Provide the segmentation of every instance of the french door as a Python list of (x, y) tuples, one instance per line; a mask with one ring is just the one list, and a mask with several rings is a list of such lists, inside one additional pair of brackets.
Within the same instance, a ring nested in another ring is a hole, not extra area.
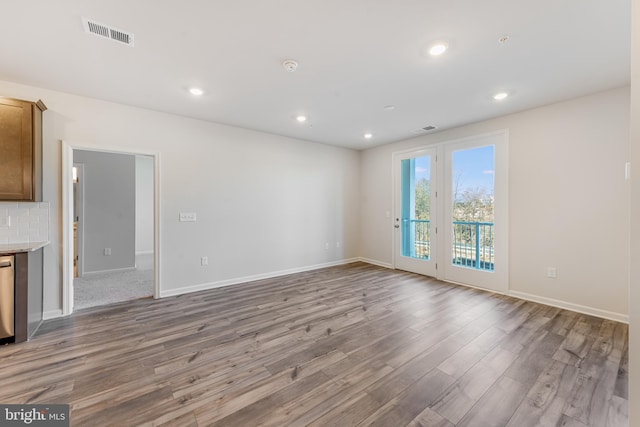
[(508, 289), (507, 234), (508, 229), (507, 210), (507, 151), (508, 133), (504, 131), (450, 142), (427, 148), (394, 154), (394, 264), (396, 268), (505, 293)]
[(394, 155), (394, 163), (397, 193), (396, 202), (394, 209), (395, 246), (396, 250), (395, 263), (396, 268), (431, 276), (436, 276), (437, 249), (436, 216), (435, 202), (436, 196), (436, 149), (424, 149), (401, 154)]

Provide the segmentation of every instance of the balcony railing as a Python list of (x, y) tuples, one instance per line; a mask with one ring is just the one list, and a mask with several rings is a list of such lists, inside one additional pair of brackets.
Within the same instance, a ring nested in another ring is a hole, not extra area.
[[(480, 270), (494, 271), (494, 224), (487, 222), (476, 222), (454, 221), (453, 226), (452, 259), (452, 264)], [(402, 256), (428, 260), (430, 256), (430, 220), (422, 220), (402, 219)]]
[(483, 270), (494, 271), (494, 224), (487, 222), (475, 222), (453, 221), (453, 264)]
[(402, 233), (402, 252), (403, 256), (428, 260), (430, 257), (430, 220), (417, 220), (403, 219), (402, 224), (403, 228)]

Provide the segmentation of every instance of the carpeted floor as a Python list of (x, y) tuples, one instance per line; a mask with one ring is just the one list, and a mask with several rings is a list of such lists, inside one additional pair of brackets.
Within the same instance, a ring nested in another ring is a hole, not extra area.
[(111, 272), (91, 274), (87, 274), (83, 277), (74, 279), (74, 311), (120, 302), (153, 296), (153, 254), (136, 256), (136, 270), (117, 272)]

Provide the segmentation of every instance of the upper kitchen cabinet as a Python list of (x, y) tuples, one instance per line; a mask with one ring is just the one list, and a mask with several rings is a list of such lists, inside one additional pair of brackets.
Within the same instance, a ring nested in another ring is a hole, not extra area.
[(32, 102), (7, 98), (0, 98), (0, 201), (42, 201), (42, 113), (47, 109), (42, 101)]

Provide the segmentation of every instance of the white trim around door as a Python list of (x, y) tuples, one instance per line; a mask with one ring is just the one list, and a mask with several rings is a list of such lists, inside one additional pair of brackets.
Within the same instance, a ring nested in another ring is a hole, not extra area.
[(160, 298), (161, 292), (161, 268), (160, 261), (161, 257), (160, 208), (161, 204), (160, 177), (160, 171), (161, 165), (159, 152), (143, 150), (132, 150), (128, 148), (98, 146), (81, 143), (70, 143), (62, 140), (62, 167), (61, 172), (62, 194), (62, 263), (63, 267), (62, 298), (62, 315), (66, 316), (73, 312), (73, 235), (73, 156), (74, 150), (80, 150), (133, 155), (142, 155), (152, 157), (154, 162), (154, 224), (153, 228), (154, 238), (154, 298)]

